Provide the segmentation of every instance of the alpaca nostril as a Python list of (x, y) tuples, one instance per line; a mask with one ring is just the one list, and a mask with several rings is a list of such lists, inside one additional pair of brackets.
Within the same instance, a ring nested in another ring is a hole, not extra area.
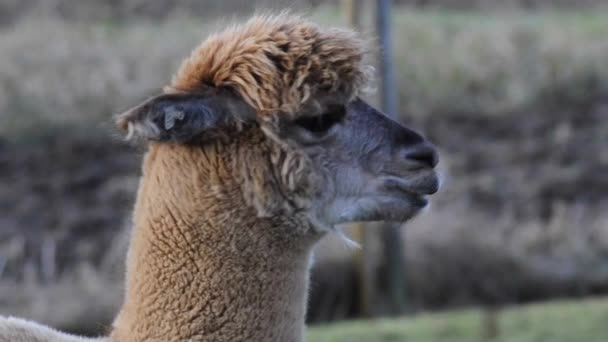
[(437, 165), (438, 161), (438, 155), (435, 148), (432, 145), (425, 143), (421, 144), (418, 144), (408, 149), (405, 155), (406, 159), (418, 162), (423, 165), (428, 167), (433, 168)]

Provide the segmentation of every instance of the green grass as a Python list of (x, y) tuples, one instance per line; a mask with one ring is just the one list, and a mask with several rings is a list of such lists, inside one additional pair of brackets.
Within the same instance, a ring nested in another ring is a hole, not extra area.
[(541, 304), (505, 309), (498, 314), (498, 336), (493, 339), (483, 339), (483, 320), (482, 310), (468, 310), (434, 314), (426, 314), (394, 320), (360, 321), (313, 327), (308, 331), (308, 341), (313, 342), (382, 342), (395, 341), (436, 342), (468, 342), (481, 341), (506, 342), (608, 342), (608, 299), (594, 299), (583, 301), (572, 301)]

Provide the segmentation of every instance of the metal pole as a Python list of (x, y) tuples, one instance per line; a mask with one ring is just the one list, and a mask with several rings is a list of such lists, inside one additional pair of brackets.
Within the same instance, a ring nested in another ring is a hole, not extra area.
[[(357, 300), (362, 316), (367, 317), (373, 316), (373, 309), (375, 282), (374, 269), (372, 262), (373, 255), (370, 252), (369, 248), (369, 233), (365, 226), (361, 223), (356, 223), (351, 225), (353, 232), (353, 236), (363, 247), (354, 254), (354, 261), (357, 272), (359, 293)], [(343, 10), (347, 20), (348, 24), (356, 30), (362, 31), (363, 21), (362, 14), (363, 0), (342, 0)]]
[(380, 86), (381, 106), (385, 113), (396, 119), (397, 113), (397, 104), (395, 86), (393, 56), (391, 21), (391, 16), (392, 0), (377, 0), (377, 20), (376, 20), (380, 46), (380, 68), (381, 82)]
[(361, 9), (363, 0), (342, 0), (342, 4), (344, 9), (345, 14), (347, 18), (348, 24), (352, 27), (357, 30), (361, 30), (362, 26)]
[[(397, 315), (404, 313), (406, 310), (406, 282), (404, 256), (404, 250), (400, 228), (399, 224), (386, 224), (383, 228), (381, 233), (387, 273), (386, 278), (387, 282), (386, 286), (387, 290), (387, 303), (390, 314)], [(381, 106), (385, 113), (397, 120), (397, 105), (396, 86), (394, 77), (395, 73), (392, 57), (393, 53), (391, 23), (391, 14), (392, 0), (377, 0), (377, 11), (376, 23), (380, 46), (379, 67), (381, 79), (380, 92)]]

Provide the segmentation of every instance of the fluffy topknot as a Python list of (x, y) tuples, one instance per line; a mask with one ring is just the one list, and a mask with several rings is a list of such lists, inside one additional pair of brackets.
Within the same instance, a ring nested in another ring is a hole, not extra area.
[(347, 101), (358, 95), (366, 82), (366, 67), (362, 62), (366, 50), (364, 42), (354, 32), (340, 29), (323, 29), (307, 20), (297, 16), (283, 14), (274, 16), (256, 16), (243, 25), (234, 26), (222, 32), (212, 35), (195, 49), (188, 58), (184, 60), (167, 91), (195, 92), (210, 87), (228, 87), (236, 90), (263, 118), (277, 112), (295, 115), (308, 102), (321, 99), (331, 99), (339, 101)]

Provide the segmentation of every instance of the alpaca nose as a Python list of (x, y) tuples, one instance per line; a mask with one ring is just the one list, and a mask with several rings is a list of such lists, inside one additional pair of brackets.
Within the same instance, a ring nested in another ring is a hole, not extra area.
[(416, 162), (426, 167), (433, 168), (438, 164), (438, 155), (436, 150), (431, 144), (427, 143), (419, 143), (407, 149), (405, 156), (407, 160)]

